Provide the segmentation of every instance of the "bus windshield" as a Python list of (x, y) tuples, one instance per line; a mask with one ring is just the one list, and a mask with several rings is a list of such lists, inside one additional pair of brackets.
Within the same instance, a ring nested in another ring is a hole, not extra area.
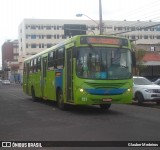
[(77, 64), (76, 71), (77, 75), (79, 78), (94, 79), (119, 79), (127, 79), (131, 78), (131, 53), (129, 49), (120, 48), (100, 47), (93, 47), (92, 45), (89, 47), (82, 47), (78, 48), (77, 55)]

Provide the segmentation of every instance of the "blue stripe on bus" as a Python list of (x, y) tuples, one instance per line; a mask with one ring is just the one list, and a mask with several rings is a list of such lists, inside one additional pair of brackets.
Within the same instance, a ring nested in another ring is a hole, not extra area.
[(57, 87), (60, 87), (62, 90), (62, 83), (63, 79), (62, 76), (63, 72), (62, 69), (57, 69), (55, 72), (55, 85), (57, 90)]
[(117, 95), (122, 94), (128, 89), (124, 88), (121, 88), (117, 89), (85, 89), (89, 94), (98, 95)]

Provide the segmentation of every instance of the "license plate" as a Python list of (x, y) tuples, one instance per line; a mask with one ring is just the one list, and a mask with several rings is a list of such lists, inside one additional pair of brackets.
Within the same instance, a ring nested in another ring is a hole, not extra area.
[(103, 99), (103, 102), (111, 102), (113, 100), (110, 98), (107, 98)]

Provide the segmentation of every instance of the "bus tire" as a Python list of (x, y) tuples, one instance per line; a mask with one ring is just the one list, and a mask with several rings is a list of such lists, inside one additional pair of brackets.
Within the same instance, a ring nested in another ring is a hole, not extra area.
[(101, 109), (106, 111), (109, 110), (109, 109), (111, 105), (112, 104), (100, 104), (100, 107)]
[(33, 87), (32, 86), (31, 92), (32, 96), (32, 100), (35, 102), (39, 99), (35, 96), (35, 92)]
[(64, 103), (63, 94), (62, 90), (59, 89), (57, 92), (57, 104), (59, 109), (64, 110), (66, 109), (66, 105)]

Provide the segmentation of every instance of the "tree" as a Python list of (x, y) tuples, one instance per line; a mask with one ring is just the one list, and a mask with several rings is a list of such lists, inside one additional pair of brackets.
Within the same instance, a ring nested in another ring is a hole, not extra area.
[(146, 50), (142, 49), (137, 49), (136, 45), (133, 43), (132, 44), (132, 49), (133, 49), (135, 53), (136, 61), (137, 62), (136, 65), (135, 72), (134, 70), (135, 75), (139, 75), (140, 72), (143, 72), (141, 71), (145, 69), (145, 66), (143, 64), (144, 62), (142, 60), (145, 54), (146, 54)]

